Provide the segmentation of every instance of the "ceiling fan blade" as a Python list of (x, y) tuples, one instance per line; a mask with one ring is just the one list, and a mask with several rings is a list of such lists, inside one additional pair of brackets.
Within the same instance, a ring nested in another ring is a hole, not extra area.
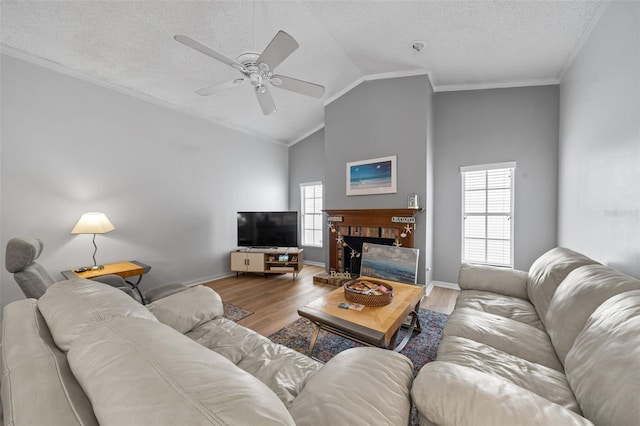
[(267, 115), (273, 114), (277, 111), (272, 97), (267, 86), (262, 86), (265, 90), (262, 92), (258, 92), (260, 91), (254, 89), (259, 103), (261, 107), (264, 114)]
[(245, 81), (245, 79), (237, 79), (222, 83), (218, 83), (199, 89), (195, 93), (201, 96), (208, 96), (237, 86)]
[(173, 37), (177, 41), (193, 49), (198, 51), (219, 61), (225, 64), (233, 67), (239, 70), (244, 70), (244, 66), (232, 59), (208, 47), (186, 35), (177, 35)]
[(321, 98), (323, 95), (325, 90), (324, 86), (293, 78), (281, 75), (273, 75), (270, 81), (274, 86), (305, 95), (317, 98)]
[(287, 33), (281, 30), (276, 35), (262, 53), (256, 62), (259, 64), (266, 64), (271, 71), (299, 47), (299, 46), (295, 39)]

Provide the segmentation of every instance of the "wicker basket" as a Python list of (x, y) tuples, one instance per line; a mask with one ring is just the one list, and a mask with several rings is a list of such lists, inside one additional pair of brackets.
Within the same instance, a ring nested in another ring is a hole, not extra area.
[[(373, 307), (383, 306), (391, 303), (393, 296), (393, 287), (380, 281), (370, 279), (364, 280), (357, 279), (346, 282), (344, 285), (344, 291), (347, 301)], [(385, 287), (388, 291), (387, 293), (383, 293), (378, 295), (374, 294), (370, 294), (370, 290), (360, 290), (353, 287), (370, 284)]]

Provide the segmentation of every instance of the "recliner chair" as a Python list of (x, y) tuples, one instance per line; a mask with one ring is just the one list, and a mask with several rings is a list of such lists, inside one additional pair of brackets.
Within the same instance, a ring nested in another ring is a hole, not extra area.
[(46, 289), (56, 281), (50, 273), (41, 265), (35, 261), (39, 256), (43, 249), (43, 244), (41, 240), (33, 238), (13, 238), (8, 243), (6, 249), (5, 264), (8, 271), (14, 274), (14, 278), (27, 298), (38, 298), (46, 292)]
[[(7, 244), (5, 259), (6, 269), (13, 274), (15, 280), (27, 298), (39, 298), (44, 294), (49, 286), (56, 282), (53, 276), (40, 264), (35, 261), (43, 251), (43, 244), (40, 239), (27, 237), (12, 238)], [(93, 280), (105, 283), (121, 290), (129, 295), (140, 303), (151, 302), (186, 289), (184, 284), (169, 284), (151, 289), (143, 295), (144, 300), (141, 300), (140, 295), (129, 286), (123, 278), (117, 275), (107, 275), (95, 278)]]

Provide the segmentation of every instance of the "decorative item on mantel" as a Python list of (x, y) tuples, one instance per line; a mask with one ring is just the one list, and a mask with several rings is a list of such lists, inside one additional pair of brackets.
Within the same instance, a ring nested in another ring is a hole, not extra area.
[(419, 209), (419, 198), (418, 194), (412, 193), (408, 196), (408, 208), (411, 209)]

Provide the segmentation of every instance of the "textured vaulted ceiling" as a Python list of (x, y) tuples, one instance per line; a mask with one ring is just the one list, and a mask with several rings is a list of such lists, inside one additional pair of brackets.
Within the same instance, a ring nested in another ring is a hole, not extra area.
[[(558, 83), (561, 75), (601, 14), (606, 1), (298, 1), (3, 1), (1, 7), (1, 40), (3, 52), (28, 59), (152, 101), (250, 133), (290, 144), (322, 126), (326, 104), (365, 79), (428, 73), (435, 90), (444, 90)], [(311, 98), (276, 88), (271, 89), (278, 111), (275, 115), (263, 116), (250, 85), (244, 85), (207, 97), (198, 96), (193, 91), (215, 83), (229, 81), (239, 76), (237, 71), (175, 41), (173, 35), (186, 34), (233, 59), (246, 50), (261, 52), (279, 30), (286, 30), (301, 46), (275, 70), (279, 73), (324, 85), (327, 89), (322, 99)], [(413, 40), (423, 40), (426, 46), (419, 54), (410, 48)]]

